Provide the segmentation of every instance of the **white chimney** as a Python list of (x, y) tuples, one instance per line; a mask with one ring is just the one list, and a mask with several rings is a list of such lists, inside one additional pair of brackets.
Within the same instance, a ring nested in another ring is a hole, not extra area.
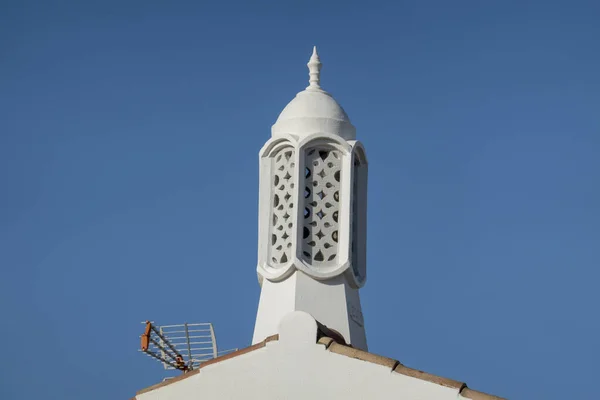
[(312, 315), (317, 321), (340, 334), (348, 344), (367, 351), (367, 345), (359, 293), (366, 280), (366, 239), (367, 161), (364, 148), (361, 143), (355, 140), (356, 132), (343, 108), (320, 85), (321, 63), (315, 47), (309, 62), (309, 86), (292, 100), (281, 113), (272, 128), (272, 135), (260, 152), (259, 225), (258, 275), (262, 287), (253, 340), (257, 343), (276, 333), (280, 322), (286, 314), (295, 311), (303, 311)]

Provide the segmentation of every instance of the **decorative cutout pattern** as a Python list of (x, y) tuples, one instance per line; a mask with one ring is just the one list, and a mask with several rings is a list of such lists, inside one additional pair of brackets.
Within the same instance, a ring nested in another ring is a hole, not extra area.
[(295, 168), (294, 159), (294, 150), (291, 148), (284, 148), (273, 157), (272, 190), (271, 235), (271, 246), (270, 257), (274, 267), (289, 262), (291, 257), (294, 206), (293, 202), (294, 180), (294, 172)]
[(307, 150), (305, 157), (304, 190), (304, 217), (302, 245), (303, 258), (312, 264), (327, 263), (335, 260), (338, 252), (338, 232), (341, 161), (341, 153), (337, 150), (325, 148), (319, 149), (313, 148)]

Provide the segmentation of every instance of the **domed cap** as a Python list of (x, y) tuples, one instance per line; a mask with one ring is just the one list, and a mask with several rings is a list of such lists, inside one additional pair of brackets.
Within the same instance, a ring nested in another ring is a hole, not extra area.
[(297, 94), (295, 98), (285, 107), (272, 127), (272, 136), (284, 134), (290, 134), (301, 137), (316, 133), (328, 133), (338, 135), (347, 140), (355, 139), (355, 128), (351, 123), (347, 114), (332, 96), (320, 87), (320, 75), (321, 63), (315, 46), (308, 65), (310, 78), (308, 87), (303, 91)]

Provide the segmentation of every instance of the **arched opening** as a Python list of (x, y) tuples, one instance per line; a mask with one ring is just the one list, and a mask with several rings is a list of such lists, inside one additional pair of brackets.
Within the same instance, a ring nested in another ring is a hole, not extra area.
[(362, 148), (357, 147), (353, 153), (352, 158), (353, 177), (352, 182), (352, 214), (351, 218), (352, 222), (351, 259), (354, 275), (362, 282), (366, 276), (366, 251), (367, 195), (367, 164), (366, 157)]
[(293, 197), (295, 169), (294, 155), (295, 151), (291, 146), (287, 146), (280, 149), (271, 156), (271, 214), (269, 219), (270, 225), (270, 247), (269, 262), (275, 267), (285, 264), (292, 259), (291, 249), (292, 247), (292, 234), (294, 226), (293, 219), (294, 211)]
[(302, 256), (304, 260), (313, 265), (335, 262), (338, 255), (338, 221), (340, 198), (340, 189), (342, 158), (341, 151), (332, 146), (320, 145), (321, 146), (307, 148), (304, 155), (305, 166), (304, 181), (304, 210), (302, 248)]

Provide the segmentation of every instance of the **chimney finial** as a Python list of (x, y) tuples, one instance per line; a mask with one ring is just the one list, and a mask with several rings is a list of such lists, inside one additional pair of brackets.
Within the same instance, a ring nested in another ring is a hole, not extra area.
[(310, 90), (321, 90), (320, 83), (320, 70), (322, 65), (319, 58), (317, 51), (316, 46), (314, 46), (312, 55), (307, 65), (309, 69), (309, 86), (305, 89)]

